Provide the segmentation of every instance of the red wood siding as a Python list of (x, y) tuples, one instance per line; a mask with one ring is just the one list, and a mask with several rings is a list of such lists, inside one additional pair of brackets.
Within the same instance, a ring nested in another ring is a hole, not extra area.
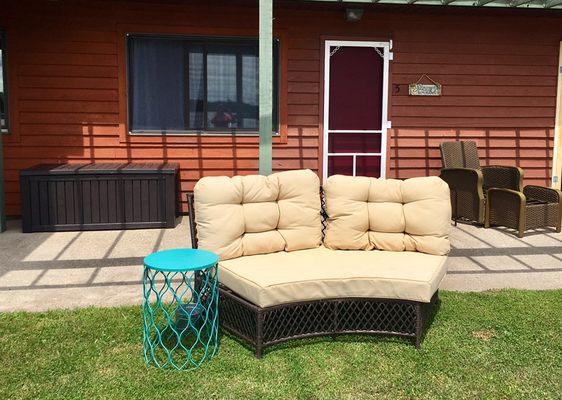
[[(549, 184), (552, 154), (559, 41), (562, 37), (562, 19), (559, 12), (416, 8), (369, 7), (360, 23), (346, 23), (340, 7), (297, 2), (278, 3), (275, 13), (275, 29), (282, 42), (282, 114), (283, 135), (274, 141), (274, 169), (310, 168), (317, 171), (321, 168), (322, 48), (324, 39), (352, 39), (393, 40), (395, 57), (391, 64), (389, 117), (394, 125), (390, 132), (389, 176), (402, 178), (437, 173), (440, 167), (438, 143), (457, 138), (477, 139), (484, 163), (520, 165), (526, 171), (527, 183)], [(116, 1), (62, 1), (58, 2), (21, 0), (2, 5), (0, 24), (7, 32), (10, 94), (11, 134), (4, 138), (8, 215), (19, 215), (18, 170), (40, 162), (126, 161), (162, 160), (180, 162), (183, 192), (189, 190), (202, 175), (256, 173), (258, 164), (257, 137), (141, 137), (127, 135), (124, 64), (125, 31), (230, 35), (257, 35), (257, 2), (242, 4), (199, 1), (201, 5)], [(416, 80), (423, 72), (443, 84), (443, 97), (433, 98), (407, 96), (407, 84)]]

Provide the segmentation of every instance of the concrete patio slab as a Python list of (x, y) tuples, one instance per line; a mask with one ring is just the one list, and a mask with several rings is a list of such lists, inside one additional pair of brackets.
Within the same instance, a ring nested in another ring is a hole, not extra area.
[[(153, 251), (190, 245), (187, 217), (178, 219), (178, 226), (173, 229), (83, 232), (39, 233), (22, 234), (19, 221), (9, 221), (8, 231), (0, 235), (0, 311), (28, 310), (33, 311), (60, 308), (70, 308), (90, 306), (114, 306), (141, 303), (142, 258)], [(449, 272), (441, 285), (441, 289), (463, 291), (480, 291), (507, 288), (530, 289), (553, 289), (562, 288), (562, 235), (549, 230), (529, 232), (525, 238), (519, 239), (506, 229), (488, 229), (466, 224), (460, 224), (452, 230), (451, 239), (453, 249), (448, 261)]]

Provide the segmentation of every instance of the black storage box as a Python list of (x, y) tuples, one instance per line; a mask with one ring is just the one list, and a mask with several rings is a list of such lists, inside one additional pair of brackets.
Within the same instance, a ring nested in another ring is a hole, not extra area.
[(22, 232), (93, 230), (155, 228), (173, 228), (179, 211), (177, 194), (178, 178), (178, 164), (138, 163), (96, 163), (92, 164), (39, 165), (20, 171), (20, 186), (22, 202)]

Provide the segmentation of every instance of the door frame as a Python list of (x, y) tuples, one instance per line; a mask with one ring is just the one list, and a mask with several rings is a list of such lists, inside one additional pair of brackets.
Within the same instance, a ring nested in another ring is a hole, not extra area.
[[(330, 48), (334, 46), (353, 47), (360, 47), (383, 48), (383, 70), (381, 128), (380, 130), (352, 131), (354, 132), (381, 133), (381, 153), (360, 153), (367, 155), (375, 155), (380, 156), (381, 161), (380, 172), (380, 178), (386, 178), (387, 156), (387, 142), (388, 130), (391, 126), (388, 116), (389, 64), (391, 57), (391, 41), (382, 42), (378, 41), (346, 40), (324, 40), (324, 86), (323, 113), (323, 123), (322, 134), (323, 141), (322, 162), (322, 173), (323, 181), (327, 180), (328, 172), (328, 140), (329, 124), (330, 72)], [(353, 156), (353, 173), (355, 176), (356, 155), (348, 154)], [(338, 153), (345, 156), (348, 153)]]

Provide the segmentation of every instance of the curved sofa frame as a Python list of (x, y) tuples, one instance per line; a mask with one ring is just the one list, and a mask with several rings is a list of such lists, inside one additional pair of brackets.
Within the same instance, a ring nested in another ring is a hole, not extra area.
[[(372, 298), (333, 298), (289, 303), (266, 307), (260, 307), (243, 298), (226, 286), (219, 284), (220, 325), (224, 329), (250, 345), (254, 351), (256, 358), (261, 358), (264, 348), (295, 339), (329, 335), (333, 337), (344, 334), (388, 335), (410, 338), (418, 349), (439, 302), (437, 291), (429, 303), (412, 301)], [(188, 193), (189, 220), (192, 248), (198, 248), (193, 193)], [(326, 215), (322, 210), (324, 227)]]

